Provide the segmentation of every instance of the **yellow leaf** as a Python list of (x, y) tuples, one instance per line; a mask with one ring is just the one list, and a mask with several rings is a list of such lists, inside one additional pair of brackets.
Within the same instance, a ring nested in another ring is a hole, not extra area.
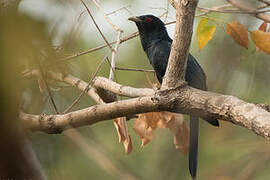
[(199, 34), (201, 35), (197, 36), (198, 40), (198, 46), (200, 51), (212, 38), (216, 29), (216, 28), (213, 24), (212, 26), (208, 26), (204, 28), (204, 30)]
[(255, 30), (250, 32), (251, 38), (256, 45), (258, 47), (265, 52), (269, 54), (270, 54), (270, 33), (264, 32), (259, 30)]
[(208, 21), (208, 19), (206, 18), (202, 18), (199, 23), (197, 27), (196, 34), (198, 42), (198, 47), (200, 51), (212, 38), (216, 29), (216, 26), (214, 25), (207, 25)]
[(248, 48), (248, 33), (246, 29), (242, 24), (237, 21), (232, 21), (234, 22), (231, 22), (227, 24), (226, 33), (230, 36), (240, 45), (246, 48), (247, 50)]
[(198, 24), (196, 32), (196, 36), (198, 36), (201, 31), (203, 31), (204, 27), (206, 26), (208, 22), (208, 18), (201, 18)]

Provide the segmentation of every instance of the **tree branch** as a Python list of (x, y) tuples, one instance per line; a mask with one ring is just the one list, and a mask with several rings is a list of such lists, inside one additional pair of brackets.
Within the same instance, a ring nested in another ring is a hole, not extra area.
[(130, 97), (135, 97), (150, 96), (154, 94), (154, 90), (153, 89), (145, 88), (135, 88), (127, 86), (124, 86), (117, 83), (109, 80), (109, 79), (102, 77), (98, 77), (94, 79), (93, 87), (100, 88), (108, 90), (116, 94), (125, 96)]
[[(48, 77), (57, 81), (64, 82), (73, 86), (83, 91), (86, 89), (87, 89), (86, 93), (95, 101), (99, 104), (103, 104), (104, 103), (103, 101), (95, 91), (95, 89), (89, 86), (88, 88), (88, 83), (80, 79), (69, 74), (67, 75), (63, 75), (63, 74), (50, 71), (46, 72), (47, 73), (45, 74), (49, 76)], [(33, 71), (29, 71), (22, 76), (25, 78), (30, 78), (33, 76), (38, 76), (38, 71), (36, 70), (31, 70)]]
[[(252, 7), (253, 6), (248, 3), (243, 1), (237, 0), (227, 0), (227, 2), (240, 9), (240, 10), (247, 11), (251, 12), (252, 11), (256, 12), (257, 9)], [(265, 13), (257, 13), (253, 14), (249, 14), (256, 17), (260, 19), (265, 21), (270, 22), (270, 15)]]
[(100, 105), (95, 105), (88, 108), (76, 111), (61, 115), (34, 115), (28, 114), (21, 112), (20, 117), (23, 121), (24, 125), (28, 128), (32, 130), (36, 130), (43, 131), (49, 133), (59, 133), (66, 129), (69, 129), (73, 127), (78, 127), (93, 124), (100, 121), (111, 119), (118, 117), (123, 117), (123, 116), (135, 114), (143, 112), (149, 112), (157, 110), (158, 103), (151, 97), (139, 97), (141, 98), (136, 98), (128, 100), (118, 101), (106, 104)]
[(172, 4), (176, 9), (176, 24), (174, 38), (171, 49), (171, 51), (167, 68), (164, 78), (163, 77), (162, 89), (173, 88), (182, 85), (185, 81), (186, 62), (189, 52), (189, 48), (192, 36), (193, 22), (198, 1), (199, 0), (181, 0), (177, 3), (170, 0)]
[[(141, 113), (157, 111), (168, 111), (186, 114), (195, 114), (205, 119), (212, 118), (216, 118), (230, 122), (242, 126), (251, 130), (257, 134), (269, 139), (270, 139), (270, 113), (265, 110), (269, 110), (269, 106), (263, 105), (257, 105), (245, 102), (233, 96), (224, 95), (211, 92), (198, 90), (185, 85), (184, 85), (174, 89), (166, 90), (162, 91), (158, 91), (154, 94), (150, 95), (151, 90), (147, 90), (144, 92), (149, 92), (149, 96), (145, 96), (101, 105), (97, 105), (84, 109), (61, 115), (33, 115), (24, 113), (20, 113), (20, 117), (26, 127), (32, 130), (38, 130), (50, 133), (59, 133), (66, 129), (88, 125), (90, 125), (100, 121)], [(118, 89), (122, 85), (109, 81), (104, 78), (96, 79), (93, 84), (98, 84), (101, 82), (108, 85), (98, 86), (104, 88), (107, 90), (112, 90), (115, 92), (124, 93)], [(128, 87), (126, 88), (122, 88), (122, 90), (132, 88)], [(115, 89), (110, 86), (113, 83)]]

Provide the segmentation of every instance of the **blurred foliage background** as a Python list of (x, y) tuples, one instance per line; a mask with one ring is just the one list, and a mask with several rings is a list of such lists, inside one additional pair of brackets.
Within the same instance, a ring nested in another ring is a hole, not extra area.
[[(129, 174), (137, 179), (147, 180), (151, 179), (164, 180), (189, 179), (188, 166), (188, 157), (178, 152), (173, 145), (173, 135), (166, 129), (155, 130), (155, 138), (145, 147), (141, 149), (139, 136), (135, 134), (132, 128), (133, 119), (128, 123), (133, 145), (133, 150), (131, 154), (125, 155), (122, 145), (118, 143), (118, 137), (112, 121), (106, 121), (78, 129), (91, 148), (95, 150), (92, 157), (87, 156), (84, 151), (63, 134), (47, 134), (40, 132), (28, 132), (29, 137), (48, 178), (53, 180), (68, 179), (123, 179), (121, 175)], [(7, 26), (11, 32), (6, 32), (4, 41), (16, 43), (20, 43), (29, 48), (22, 48), (18, 59), (29, 59), (22, 66), (26, 68), (34, 68), (38, 66), (38, 60), (52, 62), (60, 58), (93, 48), (104, 43), (82, 5), (79, 1), (65, 0), (23, 0), (18, 8), (23, 17), (13, 20), (13, 25)], [(269, 79), (270, 66), (269, 55), (262, 52), (256, 52), (254, 44), (250, 41), (248, 51), (236, 44), (225, 32), (225, 24), (236, 19), (250, 30), (257, 29), (261, 21), (246, 15), (237, 15), (210, 13), (210, 22), (218, 26), (214, 37), (202, 51), (198, 51), (197, 42), (194, 36), (191, 47), (191, 52), (198, 60), (207, 74), (209, 90), (225, 94), (230, 94), (253, 103), (270, 103)], [(221, 122), (221, 128), (213, 128), (201, 120), (200, 126), (199, 153), (199, 164), (198, 177), (202, 180), (229, 180), (233, 179), (242, 180), (254, 179), (259, 180), (269, 179), (270, 159), (270, 147), (267, 141), (248, 130), (226, 122)], [(131, 15), (152, 14), (159, 16), (163, 14), (162, 19), (168, 22), (175, 19), (174, 10), (165, 0), (159, 1), (127, 0), (109, 1), (99, 1), (105, 12), (108, 13), (119, 10), (109, 16), (117, 26), (124, 30), (124, 36), (136, 31), (136, 26), (126, 19)], [(108, 47), (89, 54), (47, 67), (54, 70), (72, 74), (88, 82), (103, 57), (110, 53)], [(24, 80), (23, 105), (24, 112), (39, 114), (55, 114), (47, 96), (40, 93), (36, 79)], [(152, 69), (142, 49), (138, 37), (121, 44), (117, 56), (117, 66), (122, 67), (146, 69)], [(117, 71), (116, 78), (119, 83), (136, 87), (151, 87), (151, 83), (158, 82), (152, 73)], [(68, 107), (81, 92), (77, 89), (64, 84), (60, 84), (52, 81), (48, 83), (54, 88), (53, 94), (57, 107), (61, 111)], [(87, 0), (87, 4), (106, 37), (110, 41), (116, 41), (117, 34), (90, 0)], [(72, 110), (76, 110), (91, 106), (95, 103), (86, 94)], [(225, 3), (207, 0), (200, 2), (199, 7), (209, 7)], [(108, 77), (110, 67), (106, 62), (102, 67), (98, 75)], [(173, 35), (174, 25), (168, 25), (169, 35)], [(114, 168), (106, 168), (109, 162), (113, 164)], [(195, 28), (200, 17), (195, 20)], [(168, 9), (168, 15), (164, 14)]]

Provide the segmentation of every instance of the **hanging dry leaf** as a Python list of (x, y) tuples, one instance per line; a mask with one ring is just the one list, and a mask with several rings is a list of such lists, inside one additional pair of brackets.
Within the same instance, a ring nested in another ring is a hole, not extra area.
[(201, 50), (212, 38), (216, 29), (216, 26), (214, 25), (207, 25), (208, 21), (208, 19), (206, 18), (201, 18), (201, 19), (197, 27), (196, 33), (198, 45), (199, 50)]
[(185, 123), (181, 114), (166, 112), (150, 112), (152, 113), (148, 113), (140, 114), (138, 118), (134, 121), (133, 128), (136, 133), (140, 136), (142, 143), (142, 147), (152, 140), (154, 136), (153, 134), (153, 130), (157, 128), (169, 128), (174, 135), (174, 143), (177, 149), (182, 152), (186, 154), (188, 152), (189, 144), (189, 130)]
[(142, 142), (141, 146), (143, 147), (144, 146), (152, 140), (154, 136), (152, 131), (155, 129), (156, 129), (158, 121), (159, 121), (159, 115), (156, 113), (145, 113), (143, 114), (139, 114), (139, 116), (138, 118), (134, 120), (133, 127), (134, 131), (140, 136)]
[(167, 127), (172, 131), (175, 136), (174, 137), (174, 143), (176, 147), (179, 151), (184, 153), (187, 154), (189, 150), (189, 129), (186, 124), (184, 120), (183, 121), (183, 116), (175, 113), (170, 113), (171, 115), (171, 117), (167, 124)]
[(248, 34), (247, 30), (242, 24), (237, 21), (232, 21), (234, 22), (231, 22), (227, 24), (226, 33), (234, 39), (236, 43), (237, 42), (240, 45), (246, 48), (247, 50), (248, 48)]
[(270, 54), (270, 33), (264, 32), (259, 30), (255, 30), (250, 32), (251, 38), (256, 45), (258, 47), (265, 52), (269, 54)]
[(123, 142), (124, 147), (125, 149), (125, 153), (128, 154), (132, 151), (132, 143), (130, 135), (128, 135), (128, 136)]
[(132, 144), (131, 139), (128, 133), (127, 122), (126, 124), (126, 119), (125, 117), (121, 117), (119, 118), (114, 119), (114, 124), (118, 134), (119, 141), (120, 142), (118, 143), (123, 142), (123, 143), (125, 150), (126, 154), (129, 154), (132, 150)]

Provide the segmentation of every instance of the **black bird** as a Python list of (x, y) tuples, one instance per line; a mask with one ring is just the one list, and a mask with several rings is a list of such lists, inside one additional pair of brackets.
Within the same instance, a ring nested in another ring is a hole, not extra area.
[[(165, 25), (160, 19), (152, 15), (141, 15), (143, 16), (131, 17), (128, 20), (136, 22), (137, 29), (138, 28), (142, 46), (148, 58), (156, 73), (156, 76), (161, 84), (166, 71), (172, 43), (172, 39), (168, 35)], [(193, 56), (189, 54), (187, 62), (187, 66), (186, 70), (185, 79), (189, 85), (195, 88), (203, 90), (207, 90), (206, 83), (206, 76), (203, 70)], [(198, 143), (198, 131), (199, 127), (198, 116), (190, 115), (190, 135), (189, 158), (189, 170), (193, 180), (197, 179), (196, 178), (197, 165)], [(215, 119), (207, 119), (207, 122), (215, 126), (219, 126), (219, 122)]]

